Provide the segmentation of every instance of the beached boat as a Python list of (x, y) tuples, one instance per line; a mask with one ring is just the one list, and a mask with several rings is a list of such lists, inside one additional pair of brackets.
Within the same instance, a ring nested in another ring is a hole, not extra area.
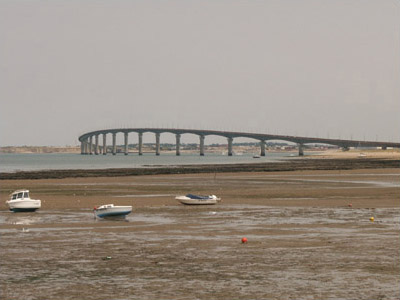
[(35, 211), (41, 207), (41, 200), (39, 200), (31, 199), (29, 195), (29, 190), (17, 190), (10, 195), (10, 200), (6, 201), (6, 203), (9, 207), (10, 210), (14, 212), (31, 212)]
[(132, 210), (132, 206), (116, 206), (113, 204), (105, 204), (107, 205), (103, 205), (94, 208), (94, 215), (100, 218), (111, 217), (123, 217), (129, 214)]
[(178, 200), (181, 203), (187, 205), (213, 205), (221, 201), (221, 199), (214, 195), (204, 196), (195, 195), (191, 194), (187, 194), (186, 196), (178, 196), (174, 199)]

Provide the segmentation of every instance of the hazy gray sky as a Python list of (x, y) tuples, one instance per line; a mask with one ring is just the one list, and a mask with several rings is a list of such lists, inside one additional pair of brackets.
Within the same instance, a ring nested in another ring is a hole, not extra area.
[(57, 1), (30, 1), (1, 0), (0, 8), (0, 145), (56, 145), (77, 144), (77, 137), (86, 131), (115, 127), (172, 127), (225, 130), (376, 140), (400, 141), (400, 0), (284, 0), (238, 1), (231, 0), (129, 1), (116, 0), (104, 1), (61, 0)]

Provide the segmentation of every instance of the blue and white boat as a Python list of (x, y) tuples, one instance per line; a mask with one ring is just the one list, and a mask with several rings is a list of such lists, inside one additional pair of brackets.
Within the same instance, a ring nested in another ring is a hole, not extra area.
[(33, 212), (40, 208), (41, 206), (41, 200), (39, 200), (31, 199), (29, 195), (29, 190), (18, 190), (13, 192), (10, 196), (10, 200), (6, 201), (6, 203), (9, 207), (10, 210), (14, 212)]
[(113, 217), (124, 217), (132, 212), (132, 206), (116, 206), (113, 204), (105, 204), (107, 205), (103, 205), (94, 208), (94, 212), (95, 216), (100, 218)]
[(181, 203), (187, 205), (213, 205), (218, 203), (221, 199), (214, 195), (203, 196), (190, 194), (185, 195), (187, 196), (177, 196), (175, 199), (179, 201)]

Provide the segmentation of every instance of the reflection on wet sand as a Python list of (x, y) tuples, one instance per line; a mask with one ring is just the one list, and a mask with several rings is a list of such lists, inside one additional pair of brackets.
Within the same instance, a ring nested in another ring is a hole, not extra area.
[[(361, 299), (383, 293), (390, 298), (398, 292), (397, 278), (398, 264), (393, 257), (399, 248), (398, 243), (393, 243), (398, 233), (400, 209), (375, 209), (272, 207), (252, 205), (222, 205), (211, 208), (173, 207), (141, 208), (122, 220), (93, 220), (90, 211), (69, 212), (43, 211), (39, 213), (22, 215), (5, 212), (0, 213), (1, 225), (15, 225), (1, 230), (2, 274), (6, 299), (20, 299), (35, 295), (35, 299), (54, 298), (114, 299), (118, 298), (137, 299), (135, 295), (141, 295), (139, 299), (153, 299), (161, 295), (158, 291), (162, 291), (165, 299), (184, 299), (193, 294), (200, 299), (206, 299), (213, 295), (221, 299), (249, 295), (260, 299), (272, 295), (279, 298), (298, 295), (345, 298), (350, 294)], [(101, 295), (96, 294), (96, 285), (104, 286)], [(246, 235), (248, 242), (245, 246), (241, 244), (241, 237)], [(28, 225), (29, 232), (22, 232), (20, 228)], [(377, 221), (373, 224), (368, 219), (373, 215)], [(14, 285), (24, 285), (23, 289), (14, 289)], [(364, 287), (373, 283), (367, 291)]]

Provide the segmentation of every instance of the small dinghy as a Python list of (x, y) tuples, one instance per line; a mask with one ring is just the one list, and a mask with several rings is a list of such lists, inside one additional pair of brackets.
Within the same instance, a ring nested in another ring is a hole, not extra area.
[(113, 204), (105, 204), (107, 205), (103, 205), (94, 208), (94, 212), (95, 216), (99, 218), (116, 217), (124, 217), (132, 212), (132, 206), (116, 206)]
[(186, 196), (177, 196), (175, 199), (181, 203), (187, 205), (213, 205), (221, 201), (221, 199), (214, 195), (204, 196), (195, 195), (191, 194), (187, 194)]
[(31, 199), (29, 195), (29, 190), (17, 190), (10, 195), (10, 200), (6, 201), (7, 205), (8, 205), (10, 210), (14, 212), (33, 212), (40, 208), (41, 206), (41, 200), (39, 200)]

